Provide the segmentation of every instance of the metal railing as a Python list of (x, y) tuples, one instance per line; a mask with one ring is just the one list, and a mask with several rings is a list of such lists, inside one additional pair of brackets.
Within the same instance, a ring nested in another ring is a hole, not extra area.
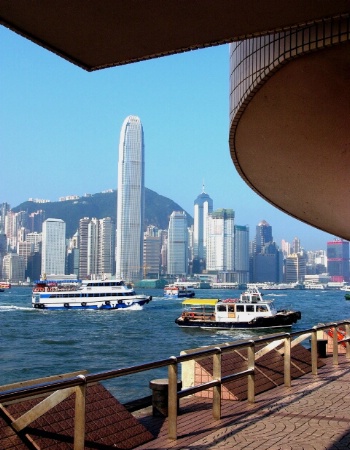
[[(12, 428), (18, 432), (73, 393), (75, 393), (74, 450), (83, 450), (85, 438), (85, 407), (86, 391), (91, 384), (168, 366), (168, 438), (177, 440), (177, 405), (179, 399), (195, 394), (213, 387), (212, 411), (214, 419), (219, 420), (221, 416), (221, 389), (224, 384), (235, 379), (247, 377), (247, 401), (251, 403), (255, 402), (255, 362), (261, 357), (274, 349), (278, 349), (284, 359), (284, 386), (291, 387), (291, 348), (310, 338), (311, 362), (312, 375), (317, 375), (318, 351), (318, 335), (324, 331), (332, 330), (333, 340), (333, 364), (338, 365), (338, 344), (344, 345), (346, 358), (350, 359), (350, 320), (332, 323), (320, 324), (310, 329), (289, 333), (280, 333), (245, 341), (234, 342), (228, 345), (218, 346), (135, 366), (92, 374), (80, 374), (69, 378), (46, 382), (36, 385), (31, 385), (4, 391), (0, 391), (0, 404), (4, 405), (47, 394), (51, 394), (30, 410), (11, 423)], [(195, 361), (213, 356), (213, 375), (211, 381), (185, 388), (177, 392), (179, 364), (189, 361)], [(247, 366), (245, 370), (222, 376), (222, 354), (231, 353), (240, 349), (247, 349)], [(345, 334), (338, 340), (339, 327), (345, 328)], [(255, 351), (258, 344), (259, 349)]]

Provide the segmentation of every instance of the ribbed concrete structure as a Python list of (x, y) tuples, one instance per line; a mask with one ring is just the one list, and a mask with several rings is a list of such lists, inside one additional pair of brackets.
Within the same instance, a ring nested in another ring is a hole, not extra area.
[(350, 64), (350, 28), (349, 15), (341, 15), (328, 19), (318, 20), (303, 26), (291, 27), (277, 33), (245, 40), (231, 45), (230, 146), (232, 157), (238, 171), (245, 180), (256, 192), (278, 208), (299, 219), (318, 228), (348, 239), (350, 235), (349, 223), (350, 211), (346, 206), (349, 195), (348, 178), (350, 163), (350, 138), (348, 121), (350, 116), (350, 86), (349, 82)]

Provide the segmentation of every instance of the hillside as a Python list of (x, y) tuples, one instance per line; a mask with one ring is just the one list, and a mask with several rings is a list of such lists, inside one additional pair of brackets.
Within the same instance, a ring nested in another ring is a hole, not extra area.
[[(26, 211), (30, 214), (39, 210), (45, 211), (45, 218), (58, 218), (66, 221), (66, 231), (67, 237), (71, 237), (77, 231), (80, 219), (86, 217), (100, 219), (106, 217), (110, 217), (116, 220), (117, 191), (93, 194), (89, 197), (82, 197), (77, 200), (45, 203), (36, 203), (29, 201), (24, 202), (12, 209), (15, 212)], [(184, 210), (178, 204), (168, 198), (162, 196), (151, 190), (146, 188), (145, 191), (145, 226), (154, 225), (161, 229), (168, 229), (169, 217), (173, 211), (179, 211)], [(186, 211), (189, 227), (193, 222), (193, 218)]]

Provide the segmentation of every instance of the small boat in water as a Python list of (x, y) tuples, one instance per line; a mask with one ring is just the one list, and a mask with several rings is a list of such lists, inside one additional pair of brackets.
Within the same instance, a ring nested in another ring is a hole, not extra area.
[(11, 283), (7, 282), (0, 281), (0, 290), (3, 291), (6, 289), (10, 289), (11, 287)]
[(32, 307), (40, 309), (89, 309), (120, 310), (136, 308), (139, 309), (152, 300), (152, 296), (140, 295), (136, 294), (133, 288), (127, 285), (121, 280), (70, 280), (43, 280), (37, 281), (33, 289), (32, 298)]
[(190, 289), (185, 286), (184, 286), (172, 284), (164, 287), (164, 297), (171, 298), (191, 298), (195, 296), (195, 292), (194, 289)]
[(181, 315), (174, 322), (181, 327), (193, 327), (223, 329), (236, 329), (283, 328), (290, 327), (299, 320), (301, 319), (301, 312), (286, 309), (277, 311), (274, 306), (274, 300), (263, 300), (261, 293), (255, 288), (250, 288), (246, 292), (242, 293), (239, 299), (228, 299), (224, 300), (214, 299), (190, 299), (183, 301), (184, 310)]

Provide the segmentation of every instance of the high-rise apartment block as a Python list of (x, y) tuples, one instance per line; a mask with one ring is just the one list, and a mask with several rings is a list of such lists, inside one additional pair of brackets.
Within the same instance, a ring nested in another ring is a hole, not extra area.
[(188, 241), (187, 218), (185, 211), (173, 211), (170, 217), (168, 232), (167, 259), (167, 270), (169, 275), (177, 276), (186, 275), (188, 272)]
[(116, 260), (116, 277), (129, 281), (141, 279), (143, 266), (143, 248), (144, 214), (145, 191), (144, 184), (144, 137), (143, 128), (139, 117), (135, 116), (128, 116), (124, 122), (120, 134), (118, 168), (117, 218), (117, 237)]
[[(110, 217), (101, 219), (93, 218), (84, 218), (80, 220), (79, 225), (79, 277), (83, 279), (92, 277), (97, 278), (101, 278), (110, 277), (114, 272), (114, 259), (115, 237), (115, 227), (114, 222)], [(76, 253), (73, 248), (71, 252), (73, 256)]]
[(65, 268), (66, 246), (65, 242), (66, 228), (65, 222), (60, 219), (50, 218), (43, 222), (42, 235), (42, 274), (48, 275), (53, 274), (60, 275), (65, 274)]

